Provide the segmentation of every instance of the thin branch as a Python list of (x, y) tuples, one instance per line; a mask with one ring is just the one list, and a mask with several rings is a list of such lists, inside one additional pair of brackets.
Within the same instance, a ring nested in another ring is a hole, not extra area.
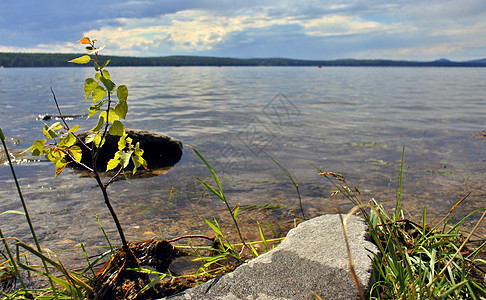
[(75, 163), (80, 165), (88, 170), (88, 171), (93, 172), (93, 169), (92, 169), (83, 163), (77, 160), (73, 157), (69, 151), (63, 150), (62, 152), (69, 156), (72, 160)]
[(199, 235), (184, 235), (186, 236), (182, 236), (166, 241), (170, 243), (183, 239), (190, 238), (198, 238), (210, 240), (214, 242), (214, 238), (208, 237), (209, 236)]
[(70, 128), (69, 126), (65, 120), (61, 111), (55, 94), (52, 87), (50, 87), (51, 93), (53, 94), (53, 98), (60, 117), (66, 128), (66, 129), (70, 130)]
[(109, 200), (109, 196), (108, 196), (106, 188), (102, 182), (98, 172), (97, 173), (95, 169), (94, 175), (97, 182), (102, 192), (105, 203), (108, 208), (113, 219), (115, 223), (119, 234), (121, 239), (124, 250), (128, 253), (129, 251), (129, 247), (127, 242), (125, 236), (118, 218)]
[(105, 183), (104, 184), (105, 188), (107, 188), (114, 180), (123, 170), (123, 166), (120, 166), (120, 167), (116, 174), (111, 177), (110, 180), (109, 180)]
[[(65, 127), (69, 132), (70, 128), (63, 115), (61, 111), (55, 94), (52, 87), (50, 87), (51, 93), (53, 94), (53, 98), (55, 102), (55, 104), (59, 114), (59, 116), (64, 124)], [(77, 134), (73, 134), (79, 143), (80, 143), (86, 148), (91, 151), (91, 148), (84, 143), (79, 137)]]

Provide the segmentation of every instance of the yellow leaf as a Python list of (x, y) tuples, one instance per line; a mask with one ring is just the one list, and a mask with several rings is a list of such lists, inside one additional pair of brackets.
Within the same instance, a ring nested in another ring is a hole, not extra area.
[(82, 157), (82, 152), (81, 148), (77, 146), (73, 146), (68, 150), (73, 158), (78, 162), (80, 162)]
[(70, 62), (80, 64), (84, 64), (88, 63), (91, 59), (88, 55), (84, 55), (84, 56), (79, 57), (71, 60), (67, 62)]
[(55, 177), (56, 177), (61, 174), (61, 173), (64, 169), (66, 167), (67, 163), (63, 161), (59, 161), (57, 162), (56, 163), (56, 168)]
[(107, 162), (107, 166), (106, 170), (107, 172), (115, 168), (119, 165), (120, 165), (120, 159), (121, 158), (117, 157), (117, 153), (115, 153), (115, 158), (110, 159), (108, 163)]

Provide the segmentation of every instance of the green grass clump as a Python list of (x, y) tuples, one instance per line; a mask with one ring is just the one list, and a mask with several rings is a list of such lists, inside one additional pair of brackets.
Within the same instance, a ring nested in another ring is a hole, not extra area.
[[(473, 240), (475, 232), (486, 216), (486, 208), (476, 210), (457, 223), (449, 224), (451, 214), (467, 196), (460, 200), (441, 221), (431, 228), (427, 223), (427, 216), (426, 207), (423, 208), (420, 222), (415, 222), (405, 218), (401, 200), (402, 192), (403, 156), (402, 161), (398, 174), (396, 193), (396, 203), (392, 212), (387, 211), (382, 205), (373, 199), (364, 205), (361, 201), (358, 187), (349, 187), (344, 176), (336, 173), (319, 171), (321, 176), (327, 177), (336, 189), (332, 195), (343, 195), (357, 206), (349, 213), (359, 211), (366, 221), (373, 241), (379, 249), (380, 253), (372, 253), (373, 259), (373, 283), (366, 297), (357, 283), (362, 299), (485, 299), (486, 295), (486, 260), (480, 255), (486, 245), (485, 238)], [(461, 230), (461, 225), (473, 215), (483, 212), (475, 227), (467, 234)]]
[[(449, 226), (445, 220), (440, 229), (438, 223), (432, 230), (426, 224), (426, 208), (422, 212), (423, 221), (421, 225), (406, 219), (395, 219), (393, 215), (387, 214), (382, 205), (373, 200), (371, 204), (372, 208), (369, 217), (369, 224), (370, 232), (381, 253), (374, 254), (373, 267), (373, 279), (375, 283), (371, 288), (371, 299), (479, 299), (486, 296), (486, 288), (484, 280), (486, 261), (479, 256), (485, 245), (484, 241), (475, 244), (471, 241), (472, 233), (465, 237), (459, 228), (466, 218), (455, 224)], [(471, 215), (481, 210), (475, 210)]]

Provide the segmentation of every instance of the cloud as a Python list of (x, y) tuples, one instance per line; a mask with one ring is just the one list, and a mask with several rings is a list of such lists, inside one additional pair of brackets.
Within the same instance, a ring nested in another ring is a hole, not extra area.
[(246, 57), (262, 56), (327, 59), (367, 55), (371, 58), (388, 58), (403, 55), (407, 58), (427, 59), (435, 56), (466, 57), (483, 56), (478, 45), (483, 46), (486, 14), (486, 2), (482, 0), (446, 0), (442, 1), (402, 0), (393, 1), (379, 0), (330, 0), (324, 3), (320, 0), (253, 0), (241, 1), (219, 0), (178, 0), (154, 1), (138, 0), (76, 1), (46, 0), (41, 3), (35, 0), (25, 0), (21, 3), (14, 1), (5, 1), (0, 4), (0, 51), (14, 51), (65, 52), (79, 52), (83, 48), (72, 43), (84, 35), (90, 36), (107, 45), (106, 53), (120, 55), (153, 56), (179, 54), (204, 55), (222, 55)]
[(393, 25), (383, 25), (378, 22), (363, 20), (357, 17), (339, 16), (334, 15), (312, 18), (306, 18), (283, 15), (279, 17), (272, 16), (265, 10), (254, 11), (242, 9), (234, 11), (231, 15), (225, 15), (217, 12), (204, 10), (186, 10), (153, 18), (132, 19), (124, 18), (115, 19), (121, 26), (104, 26), (99, 29), (91, 30), (83, 34), (102, 40), (116, 49), (119, 53), (134, 55), (140, 50), (146, 51), (141, 55), (159, 55), (175, 53), (183, 53), (206, 52), (212, 50), (220, 50), (231, 45), (241, 45), (246, 43), (265, 42), (269, 39), (278, 40), (293, 38), (299, 35), (303, 38), (321, 38), (331, 36), (340, 36), (362, 34), (378, 31), (391, 31), (396, 29)]

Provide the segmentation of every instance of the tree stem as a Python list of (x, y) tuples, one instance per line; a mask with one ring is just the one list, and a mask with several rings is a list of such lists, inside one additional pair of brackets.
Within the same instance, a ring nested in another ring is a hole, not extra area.
[(129, 248), (122, 228), (118, 218), (110, 202), (109, 197), (107, 193), (106, 187), (102, 182), (98, 173), (96, 171), (95, 174), (95, 178), (102, 192), (105, 202), (115, 223), (122, 242), (123, 247), (127, 254), (129, 252)]

